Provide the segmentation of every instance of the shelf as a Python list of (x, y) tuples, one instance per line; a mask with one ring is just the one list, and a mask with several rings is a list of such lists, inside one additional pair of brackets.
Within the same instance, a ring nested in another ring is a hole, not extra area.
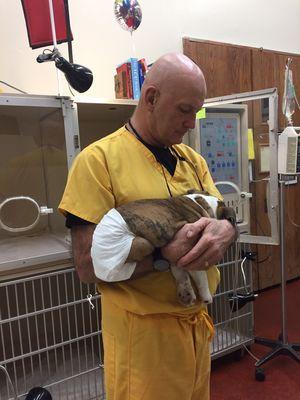
[(43, 233), (38, 235), (17, 237), (0, 240), (0, 272), (7, 271), (11, 272), (12, 270), (33, 265), (42, 264), (57, 261), (66, 260), (71, 258), (71, 247), (70, 240), (66, 235), (62, 234)]

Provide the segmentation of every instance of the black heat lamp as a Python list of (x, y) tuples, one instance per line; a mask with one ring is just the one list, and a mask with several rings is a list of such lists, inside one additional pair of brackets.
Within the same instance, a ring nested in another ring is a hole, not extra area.
[(37, 57), (37, 62), (42, 63), (48, 61), (54, 61), (56, 67), (64, 73), (67, 80), (71, 87), (77, 91), (81, 93), (87, 91), (91, 87), (93, 80), (93, 75), (91, 70), (81, 65), (68, 62), (66, 59), (61, 56), (56, 47), (52, 51), (44, 52)]

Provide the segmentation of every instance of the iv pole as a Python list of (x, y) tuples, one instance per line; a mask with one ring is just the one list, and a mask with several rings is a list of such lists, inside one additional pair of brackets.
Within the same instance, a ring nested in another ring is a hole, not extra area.
[[(278, 181), (280, 188), (280, 200), (279, 204), (280, 210), (280, 218), (279, 222), (280, 226), (280, 257), (281, 279), (281, 332), (279, 335), (278, 340), (273, 340), (264, 338), (256, 337), (254, 341), (258, 344), (271, 348), (272, 350), (255, 363), (255, 378), (259, 381), (264, 381), (265, 377), (264, 370), (260, 367), (268, 361), (280, 355), (287, 355), (294, 359), (295, 361), (300, 362), (300, 343), (288, 343), (287, 330), (286, 303), (286, 279), (285, 256), (285, 182), (291, 179), (291, 175), (279, 174), (278, 177)], [(291, 59), (288, 59), (287, 68), (290, 68)], [(289, 124), (292, 123), (291, 117), (290, 115)], [(286, 115), (286, 104), (284, 112)]]
[(285, 187), (286, 175), (279, 175), (280, 195), (280, 256), (281, 278), (281, 332), (279, 335), (278, 340), (275, 340), (257, 337), (255, 339), (255, 343), (271, 348), (272, 350), (255, 363), (255, 379), (262, 382), (265, 378), (264, 371), (260, 367), (268, 361), (280, 355), (287, 355), (291, 357), (296, 361), (300, 362), (300, 354), (296, 353), (300, 350), (300, 343), (288, 343), (287, 333), (286, 302), (286, 281), (285, 258)]

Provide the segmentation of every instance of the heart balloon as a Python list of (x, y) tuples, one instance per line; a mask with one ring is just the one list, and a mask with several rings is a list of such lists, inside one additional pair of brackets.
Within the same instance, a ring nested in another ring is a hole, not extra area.
[(123, 29), (127, 30), (131, 33), (136, 30), (139, 26), (141, 22), (142, 18), (142, 12), (139, 4), (137, 0), (115, 0), (114, 7), (114, 11), (116, 19)]

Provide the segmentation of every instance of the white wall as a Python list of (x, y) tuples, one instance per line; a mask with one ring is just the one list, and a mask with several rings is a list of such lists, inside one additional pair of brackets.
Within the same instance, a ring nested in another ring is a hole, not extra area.
[[(182, 51), (182, 36), (267, 48), (289, 52), (300, 53), (300, 0), (209, 0), (139, 0), (143, 14), (142, 24), (133, 34), (137, 57), (145, 57), (149, 64), (162, 54), (172, 51)], [(116, 21), (113, 12), (114, 0), (69, 0), (71, 23), (74, 39), (73, 43), (74, 61), (90, 68), (94, 74), (94, 82), (90, 90), (82, 95), (86, 96), (114, 98), (113, 77), (116, 65), (133, 55), (132, 42), (129, 32), (122, 29)], [(29, 47), (21, 0), (0, 0), (0, 36), (1, 40), (0, 79), (24, 90), (31, 94), (58, 94), (55, 66), (51, 63), (37, 64), (36, 57), (43, 49), (33, 50)], [(63, 55), (68, 58), (67, 46), (63, 44), (58, 46)], [(62, 94), (70, 94), (63, 78)], [(16, 92), (4, 86), (0, 82), (0, 87), (6, 92)]]

